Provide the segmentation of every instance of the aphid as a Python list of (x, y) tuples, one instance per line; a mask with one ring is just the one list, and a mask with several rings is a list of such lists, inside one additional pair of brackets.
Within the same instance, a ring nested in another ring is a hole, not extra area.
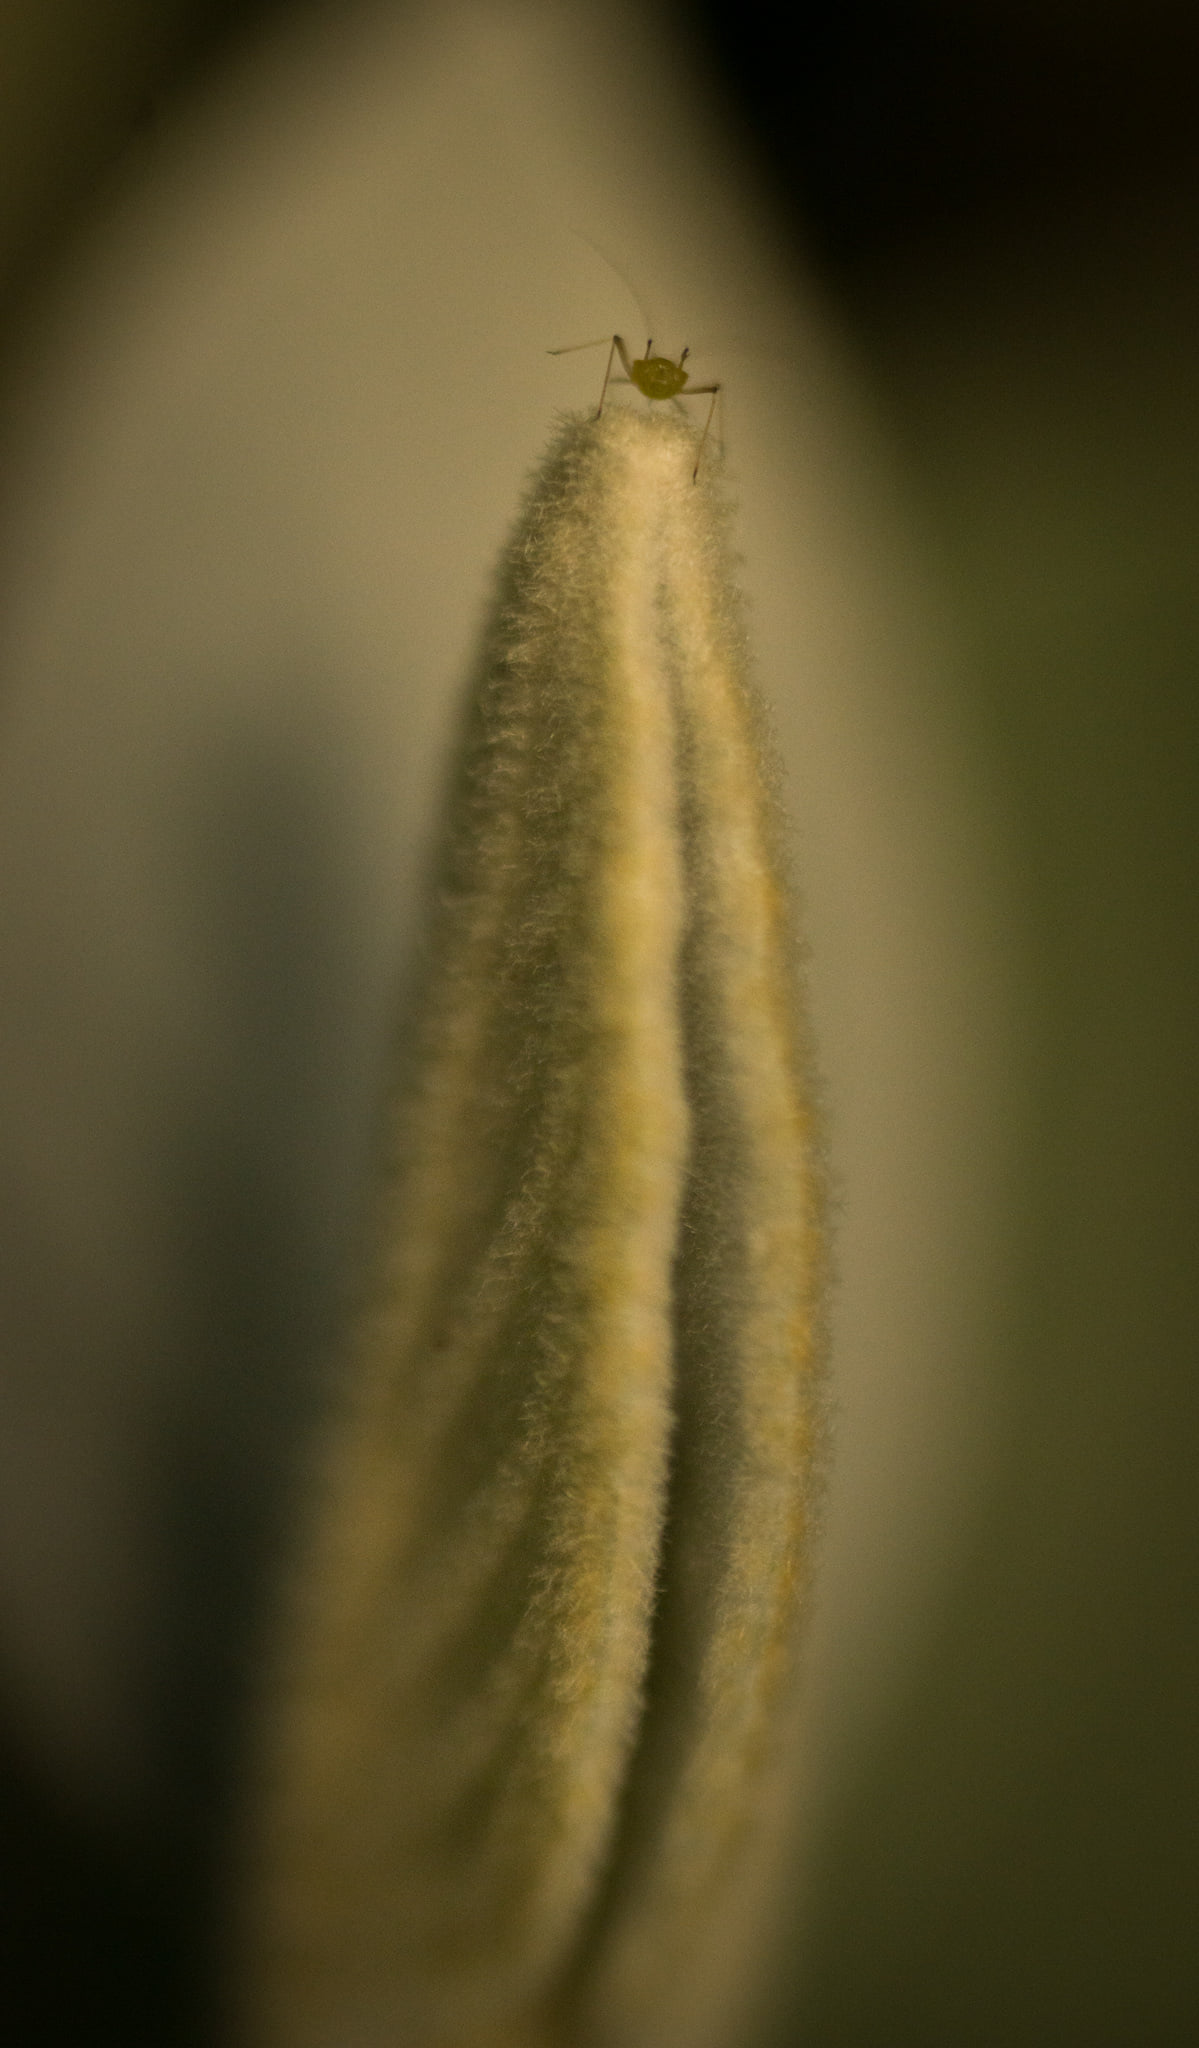
[[(597, 419), (602, 415), (614, 357), (618, 354), (627, 379), (648, 399), (654, 401), (677, 400), (689, 383), (689, 373), (683, 368), (690, 349), (685, 346), (677, 362), (667, 357), (654, 355), (652, 339), (648, 340), (644, 358), (631, 360), (624, 339), (617, 333), (610, 338), (609, 354), (596, 415)], [(711, 402), (696, 457), (692, 480), (695, 480), (721, 388), (720, 382), (688, 389), (687, 397), (711, 394)], [(559, 355), (601, 345), (610, 337), (604, 336), (592, 342), (549, 350), (550, 355)]]

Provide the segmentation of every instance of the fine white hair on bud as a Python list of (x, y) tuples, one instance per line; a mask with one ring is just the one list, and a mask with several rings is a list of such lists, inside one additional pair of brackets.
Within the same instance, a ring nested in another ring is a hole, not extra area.
[(736, 1904), (772, 1814), (799, 1593), (806, 1577), (821, 1260), (820, 1179), (771, 754), (751, 686), (719, 471), (681, 418), (618, 407), (562, 424), (514, 530), (468, 708), (357, 1318), (331, 1379), (259, 1719), (243, 1911), (245, 2038), (256, 2048), (593, 2043), (613, 2048), (707, 2039)]

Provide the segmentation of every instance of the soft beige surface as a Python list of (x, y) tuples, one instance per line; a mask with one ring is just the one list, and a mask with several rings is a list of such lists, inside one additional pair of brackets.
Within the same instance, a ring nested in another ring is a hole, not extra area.
[(0, 936), (6, 990), (0, 1156), (16, 1251), (4, 1327), (0, 1596), (11, 1697), (56, 1777), (80, 1799), (155, 1826), (178, 1758), (164, 1700), (223, 1701), (223, 1599), (253, 1573), (263, 1499), (286, 1489), (311, 1376), (337, 1322), (339, 1273), (359, 1223), (378, 1097), (436, 821), (445, 760), (485, 612), (488, 579), (555, 410), (594, 398), (594, 358), (548, 359), (546, 348), (618, 328), (674, 351), (690, 341), (697, 382), (719, 374), (754, 655), (785, 758), (812, 951), (811, 990), (843, 1216), (833, 1337), (839, 1438), (804, 1727), (814, 1800), (873, 1727), (972, 1505), (1004, 1159), (987, 1095), (1004, 1026), (1004, 962), (989, 865), (988, 812), (908, 600), (912, 574), (810, 296), (786, 268), (646, 9), (449, 6), (348, 17), (274, 52), (162, 152), (33, 337), (4, 459)]

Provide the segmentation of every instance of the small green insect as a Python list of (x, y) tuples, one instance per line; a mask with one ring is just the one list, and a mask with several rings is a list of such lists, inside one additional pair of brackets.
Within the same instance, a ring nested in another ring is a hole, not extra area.
[[(644, 358), (631, 359), (624, 339), (617, 333), (610, 338), (609, 354), (596, 415), (597, 419), (602, 415), (615, 355), (619, 356), (626, 380), (651, 401), (678, 400), (690, 380), (684, 365), (690, 350), (685, 346), (677, 362), (664, 356), (654, 356), (652, 339), (647, 341)], [(696, 479), (700, 462), (722, 386), (719, 382), (687, 389), (687, 397), (711, 394), (711, 402), (697, 453), (692, 481)], [(595, 341), (549, 350), (550, 355), (559, 355), (601, 345), (610, 337), (604, 336)]]

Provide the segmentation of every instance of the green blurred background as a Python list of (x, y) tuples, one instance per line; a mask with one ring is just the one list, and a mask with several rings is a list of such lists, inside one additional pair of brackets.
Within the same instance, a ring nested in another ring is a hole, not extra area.
[[(987, 759), (1005, 816), (1023, 953), (1022, 1022), (1034, 1098), (1020, 1164), (1020, 1242), (996, 1344), (1006, 1363), (1002, 1452), (923, 1656), (846, 1788), (813, 1876), (814, 1912), (780, 2038), (827, 2048), (1181, 2047), (1199, 2037), (1199, 1344), (1197, 1007), (1199, 992), (1199, 597), (1194, 566), (1199, 480), (1199, 17), (1187, 6), (853, 0), (842, 6), (702, 5), (669, 11), (783, 228), (819, 280), (864, 383), (955, 625), (963, 717)], [(284, 1), (7, 0), (0, 22), (0, 272), (5, 332), (13, 335), (149, 128)], [(122, 2009), (124, 2039), (182, 2039), (189, 1965), (177, 1919), (186, 1884), (160, 1899), (15, 1768), (7, 1776), (6, 1922), (13, 1983), (50, 1942), (71, 1958), (72, 1987), (24, 2040), (95, 2040)]]

